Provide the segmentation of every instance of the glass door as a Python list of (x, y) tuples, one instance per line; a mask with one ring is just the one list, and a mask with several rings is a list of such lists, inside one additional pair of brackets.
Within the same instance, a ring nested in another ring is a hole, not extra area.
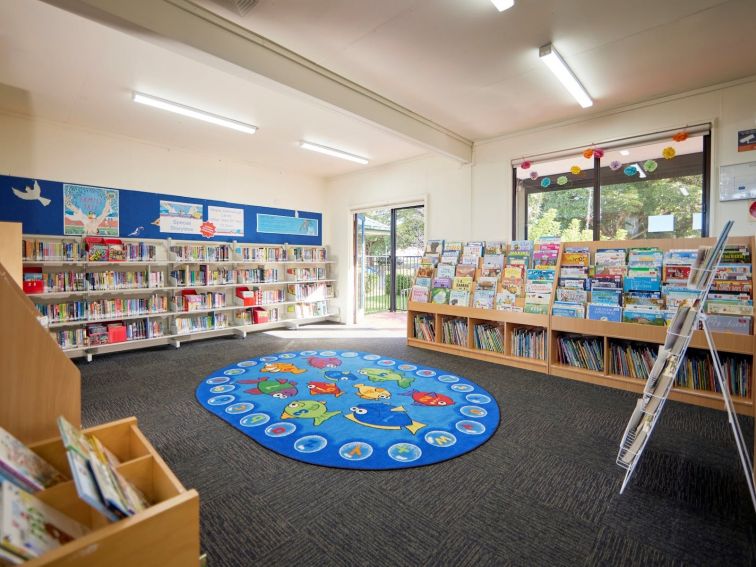
[(424, 245), (425, 219), (423, 206), (413, 206), (376, 209), (353, 214), (354, 252), (355, 322), (360, 322), (364, 316), (386, 312), (406, 311), (409, 292), (414, 274), (422, 256)]

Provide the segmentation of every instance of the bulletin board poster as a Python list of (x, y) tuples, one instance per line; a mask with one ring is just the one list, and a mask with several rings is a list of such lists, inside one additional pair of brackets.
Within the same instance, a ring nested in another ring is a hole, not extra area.
[(756, 129), (749, 129), (749, 130), (738, 131), (738, 152), (743, 152), (756, 150)]
[(200, 230), (203, 220), (203, 214), (204, 206), (200, 204), (179, 202), (164, 200), (160, 200), (159, 211), (159, 224), (161, 233), (168, 233), (191, 234), (195, 235), (200, 234)]
[(208, 216), (207, 220), (215, 226), (215, 235), (219, 236), (244, 237), (244, 210), (240, 208), (235, 208), (215, 206), (208, 206)]
[(305, 236), (319, 236), (319, 223), (317, 219), (296, 217), (297, 216), (286, 216), (267, 214), (257, 214), (257, 232), (262, 233)]
[(109, 189), (89, 186), (69, 184), (63, 184), (63, 219), (64, 235), (91, 235), (112, 237), (119, 235), (119, 191), (115, 189)]

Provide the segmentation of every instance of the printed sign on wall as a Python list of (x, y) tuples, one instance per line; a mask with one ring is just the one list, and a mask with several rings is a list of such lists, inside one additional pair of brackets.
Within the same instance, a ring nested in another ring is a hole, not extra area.
[(257, 214), (257, 231), (261, 233), (267, 233), (291, 235), (319, 236), (319, 224), (317, 219), (265, 214)]
[(239, 208), (208, 206), (208, 216), (207, 220), (215, 226), (215, 236), (221, 236), (244, 237), (244, 210)]
[(119, 190), (71, 184), (63, 184), (63, 191), (64, 235), (84, 235), (119, 236)]
[(738, 152), (752, 151), (756, 149), (756, 129), (749, 129), (749, 130), (738, 131)]
[(200, 230), (203, 220), (203, 205), (163, 200), (160, 200), (160, 233), (200, 234)]

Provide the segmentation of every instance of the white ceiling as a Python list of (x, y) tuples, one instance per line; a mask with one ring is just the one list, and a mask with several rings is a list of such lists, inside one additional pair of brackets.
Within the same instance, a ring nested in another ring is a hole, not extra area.
[[(477, 140), (626, 105), (657, 97), (756, 74), (756, 53), (752, 39), (756, 0), (517, 0), (514, 8), (499, 14), (488, 0), (260, 0), (244, 18), (221, 6), (234, 0), (191, 0), (467, 138)], [(0, 110), (12, 111), (117, 134), (295, 172), (327, 177), (365, 168), (360, 165), (300, 150), (296, 143), (303, 138), (365, 156), (374, 166), (426, 153), (428, 148), (289, 88), (272, 85), (270, 80), (206, 57), (198, 57), (83, 18), (36, 0), (1, 0), (0, 5)], [(130, 100), (131, 90), (139, 90), (260, 126), (258, 133), (250, 136), (134, 104)], [(552, 40), (597, 102), (591, 109), (581, 110), (537, 58), (538, 47)]]
[[(480, 140), (511, 132), (756, 74), (756, 50), (753, 43), (756, 0), (516, 0), (515, 7), (500, 14), (488, 0), (262, 0), (243, 17), (223, 7), (234, 0), (194, 0), (201, 5), (324, 66), (468, 138)], [(589, 111), (581, 109), (538, 59), (538, 47), (552, 41), (596, 101)]]
[[(326, 177), (360, 169), (364, 166), (300, 149), (296, 142), (305, 139), (367, 157), (372, 165), (394, 161), (425, 153), (425, 149), (369, 124), (286, 90), (273, 88), (263, 80), (256, 81), (239, 73), (230, 74), (135, 37), (40, 2), (28, 0), (1, 0), (0, 5), (0, 109), (149, 141), (167, 146), (212, 153), (223, 158), (255, 163), (282, 170)], [(133, 103), (130, 96), (134, 89), (253, 124), (260, 128), (256, 134), (248, 135)]]

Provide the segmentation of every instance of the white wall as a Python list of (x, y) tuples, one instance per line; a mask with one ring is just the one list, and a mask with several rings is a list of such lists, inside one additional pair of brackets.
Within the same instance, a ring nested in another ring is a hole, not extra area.
[(442, 237), (452, 239), (469, 240), (471, 232), (471, 166), (444, 157), (424, 156), (330, 179), (327, 185), (327, 209), (329, 213), (329, 221), (325, 226), (325, 239), (330, 245), (330, 254), (338, 260), (337, 290), (342, 321), (351, 322), (353, 300), (352, 233), (352, 212), (357, 209), (378, 208), (385, 205), (425, 201), (427, 206), (426, 227), (426, 238)]
[(157, 145), (149, 142), (79, 128), (59, 123), (0, 113), (0, 174), (45, 179), (202, 198), (224, 200), (237, 203), (323, 212), (325, 225), (325, 181), (320, 178), (265, 168), (258, 165), (228, 160), (218, 156)]
[(712, 235), (729, 219), (736, 220), (733, 235), (749, 235), (756, 232), (756, 225), (747, 220), (747, 202), (718, 203), (719, 165), (756, 161), (756, 152), (737, 153), (737, 130), (756, 128), (756, 77), (733, 86), (724, 86), (637, 105), (600, 116), (519, 133), (475, 144), (473, 166), (460, 165), (449, 159), (438, 157), (419, 158), (330, 179), (327, 183), (327, 206), (331, 221), (325, 228), (334, 255), (340, 258), (339, 287), (342, 314), (349, 313), (352, 305), (351, 232), (350, 210), (364, 204), (387, 203), (424, 192), (428, 197), (428, 216), (427, 237), (469, 240), (512, 239), (512, 178), (511, 161), (520, 157), (572, 148), (584, 148), (599, 142), (708, 122), (712, 122), (712, 169), (710, 214)]
[(604, 141), (683, 127), (687, 124), (712, 123), (712, 165), (710, 215), (710, 234), (716, 234), (726, 220), (736, 220), (732, 235), (749, 235), (754, 233), (756, 226), (748, 221), (746, 203), (719, 202), (719, 166), (756, 160), (756, 152), (737, 153), (737, 130), (756, 128), (756, 79), (742, 84), (635, 106), (603, 116), (563, 125), (535, 130), (476, 144), (474, 155), (473, 178), (473, 215), (474, 221), (473, 239), (485, 238), (486, 226), (497, 221), (504, 224), (502, 233), (507, 239), (511, 237), (512, 172), (510, 162), (525, 155), (535, 155), (574, 147), (583, 148)]

